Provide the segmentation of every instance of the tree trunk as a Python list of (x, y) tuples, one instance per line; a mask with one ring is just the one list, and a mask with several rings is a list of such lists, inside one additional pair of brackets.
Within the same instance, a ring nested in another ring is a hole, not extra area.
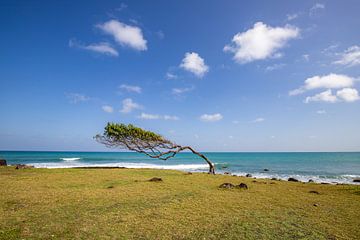
[(202, 158), (208, 163), (209, 167), (209, 174), (215, 174), (215, 165), (206, 157), (202, 154), (196, 151), (192, 148), (189, 146), (184, 146), (186, 147), (182, 147), (179, 149), (183, 150), (187, 149), (191, 151), (192, 153), (197, 155)]

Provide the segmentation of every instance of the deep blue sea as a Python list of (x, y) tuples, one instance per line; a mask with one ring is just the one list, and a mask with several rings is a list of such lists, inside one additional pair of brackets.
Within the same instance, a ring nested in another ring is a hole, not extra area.
[[(244, 153), (209, 153), (203, 153), (216, 164), (217, 173), (229, 172), (238, 175), (245, 175), (249, 173), (258, 178), (270, 178), (274, 177), (284, 179), (294, 177), (302, 181), (307, 181), (312, 178), (315, 182), (342, 183), (353, 183), (353, 178), (360, 178), (360, 152), (330, 152), (322, 153), (318, 152), (314, 153)], [(180, 153), (175, 158), (164, 161), (150, 158), (141, 154), (124, 152), (54, 152), (0, 151), (0, 158), (6, 159), (9, 164), (28, 164), (40, 168), (62, 168), (92, 166), (115, 166), (133, 168), (144, 168), (173, 169), (187, 171), (207, 171), (208, 165), (201, 159), (190, 153)], [(265, 173), (265, 168), (270, 170)]]

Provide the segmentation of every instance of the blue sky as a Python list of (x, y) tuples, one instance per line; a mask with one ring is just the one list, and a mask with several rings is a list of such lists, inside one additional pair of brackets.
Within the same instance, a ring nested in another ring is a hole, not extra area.
[(101, 132), (108, 121), (130, 123), (155, 131), (179, 143), (192, 145), (202, 151), (360, 151), (360, 16), (360, 3), (356, 1), (206, 1), (88, 1), (84, 4), (68, 1), (1, 1), (0, 6), (0, 111), (0, 150), (65, 150), (102, 151), (107, 149), (95, 142), (92, 137)]

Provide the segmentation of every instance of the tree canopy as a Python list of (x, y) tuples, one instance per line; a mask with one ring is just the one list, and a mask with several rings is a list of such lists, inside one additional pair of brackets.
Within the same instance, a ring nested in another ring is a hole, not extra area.
[(162, 160), (166, 160), (173, 157), (178, 153), (184, 150), (189, 150), (193, 153), (204, 159), (208, 163), (209, 167), (209, 173), (215, 174), (215, 168), (213, 163), (201, 153), (197, 152), (189, 146), (181, 146), (171, 141), (156, 133), (135, 126), (131, 124), (125, 125), (127, 124), (109, 123), (105, 127), (103, 135), (99, 134), (95, 136), (96, 140), (101, 143), (108, 147), (113, 148), (127, 149), (133, 151), (145, 154), (152, 158), (157, 158)]

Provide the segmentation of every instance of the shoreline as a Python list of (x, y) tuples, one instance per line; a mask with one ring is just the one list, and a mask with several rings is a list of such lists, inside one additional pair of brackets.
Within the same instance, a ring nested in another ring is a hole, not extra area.
[[(286, 177), (280, 177), (275, 174), (272, 176), (260, 176), (258, 175), (254, 176), (250, 173), (245, 173), (239, 174), (220, 170), (215, 175), (225, 175), (229, 176), (249, 178), (254, 180), (258, 179), (278, 181), (288, 181), (304, 183), (312, 183), (326, 185), (326, 184), (333, 185), (360, 185), (360, 182), (355, 182), (355, 179), (360, 179), (356, 177), (352, 178), (353, 182), (331, 181), (321, 181), (315, 180), (310, 178), (309, 180), (305, 181), (301, 180), (298, 175), (290, 175)], [(193, 173), (208, 173), (205, 171), (196, 171), (189, 169), (180, 169), (164, 168), (158, 167), (160, 168), (142, 167), (134, 167), (112, 166), (78, 166), (56, 167), (40, 167), (29, 164), (28, 166), (32, 166), (38, 169), (134, 169), (163, 170), (171, 170), (178, 171), (186, 173), (190, 172)], [(13, 165), (7, 165), (16, 167), (17, 164)], [(300, 176), (300, 178), (304, 178), (304, 176)], [(272, 173), (267, 172), (268, 175)], [(249, 174), (252, 176), (247, 176)]]

